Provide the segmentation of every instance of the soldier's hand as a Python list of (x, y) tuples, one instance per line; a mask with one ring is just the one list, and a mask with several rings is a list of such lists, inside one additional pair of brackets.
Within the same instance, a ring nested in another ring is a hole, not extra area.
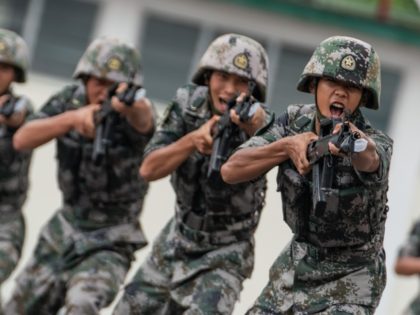
[(74, 111), (74, 129), (78, 132), (85, 137), (90, 138), (94, 138), (95, 134), (95, 129), (94, 116), (96, 112), (100, 110), (100, 104), (89, 104), (91, 105), (84, 106)]
[(248, 121), (244, 122), (240, 121), (240, 116), (236, 113), (235, 109), (231, 109), (230, 114), (231, 119), (235, 124), (239, 126), (240, 129), (244, 130), (247, 134), (250, 137), (254, 135), (257, 130), (263, 126), (265, 121), (266, 115), (266, 113), (259, 103), (256, 103), (252, 105), (254, 106), (252, 109), (253, 112), (251, 117)]
[[(351, 133), (356, 133), (360, 139), (364, 139), (366, 141), (366, 145), (368, 143), (369, 139), (365, 134), (352, 123), (348, 122), (350, 129)], [(339, 148), (335, 145), (333, 143), (329, 142), (328, 144), (329, 150), (332, 155), (334, 155), (342, 157), (346, 157), (346, 154), (340, 152), (340, 148)], [(340, 124), (337, 124), (332, 132), (332, 134), (338, 134), (340, 131), (342, 127), (342, 123), (338, 123)], [(359, 152), (364, 151), (365, 147), (364, 149), (358, 149), (357, 151)]]
[(194, 145), (197, 150), (198, 151), (203, 154), (210, 155), (212, 151), (213, 139), (212, 132), (217, 122), (220, 118), (220, 116), (214, 115), (213, 117), (204, 124), (198, 129), (192, 132), (192, 138)]
[(286, 140), (286, 144), (285, 148), (288, 155), (290, 159), (291, 159), (297, 170), (302, 175), (307, 173), (310, 171), (311, 167), (307, 158), (307, 148), (310, 142), (314, 141), (318, 139), (318, 137), (315, 133), (311, 132), (307, 132), (284, 138), (282, 138)]
[[(266, 115), (265, 110), (261, 106), (259, 102), (254, 102), (251, 106), (248, 114), (250, 118), (249, 120), (244, 122), (240, 120), (240, 114), (239, 116), (235, 109), (230, 109), (230, 117), (233, 123), (239, 126), (239, 128), (245, 131), (249, 136), (253, 136), (258, 129), (262, 127), (265, 121)], [(239, 107), (244, 101), (247, 96), (246, 93), (241, 93), (236, 100)]]
[(119, 99), (116, 95), (117, 95), (122, 93), (128, 88), (128, 84), (125, 82), (123, 82), (119, 84), (116, 90), (116, 93), (117, 94), (112, 97), (111, 101), (111, 105), (114, 110), (124, 115), (124, 116), (127, 115), (127, 109), (129, 109), (129, 107), (124, 104), (125, 103), (119, 100)]
[[(1, 114), (0, 115), (0, 123), (3, 123), (11, 127), (17, 128), (23, 124), (26, 116), (26, 110), (22, 111), (14, 111), (11, 116), (7, 117)], [(10, 100), (11, 96), (9, 95), (3, 95), (1, 96), (0, 97), (0, 108), (2, 107)]]

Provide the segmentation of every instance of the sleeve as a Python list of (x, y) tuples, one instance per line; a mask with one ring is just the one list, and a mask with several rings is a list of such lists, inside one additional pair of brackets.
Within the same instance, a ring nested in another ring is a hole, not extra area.
[(277, 119), (274, 114), (271, 114), (265, 126), (258, 130), (255, 135), (241, 145), (238, 149), (250, 147), (256, 147), (266, 145), (270, 143), (274, 142), (286, 136), (287, 134), (288, 115), (287, 112), (282, 113)]
[(124, 120), (124, 125), (123, 132), (127, 135), (128, 139), (134, 143), (138, 142), (144, 147), (149, 141), (153, 135), (156, 129), (156, 125), (159, 117), (154, 104), (151, 101), (151, 105), (153, 114), (152, 121), (153, 119), (153, 126), (154, 126), (152, 130), (146, 134), (138, 132), (127, 120)]
[(420, 221), (417, 221), (414, 225), (407, 240), (401, 247), (399, 251), (399, 257), (420, 257)]
[(370, 186), (382, 185), (387, 183), (388, 179), (390, 164), (392, 155), (393, 145), (393, 140), (389, 137), (383, 133), (378, 130), (373, 129), (366, 134), (375, 142), (377, 152), (379, 156), (380, 161), (380, 165), (377, 171), (372, 173), (360, 172), (356, 171), (360, 179), (365, 185)]
[(175, 98), (167, 107), (161, 119), (158, 124), (155, 132), (153, 136), (150, 140), (145, 149), (145, 156), (151, 152), (175, 142), (185, 135), (186, 131), (183, 116), (183, 112), (182, 107), (178, 100), (179, 93), (183, 93), (182, 89), (179, 89)]
[(28, 121), (38, 119), (50, 117), (60, 114), (66, 111), (69, 103), (73, 94), (74, 88), (70, 87), (65, 87), (65, 88), (51, 97), (41, 108), (41, 109), (32, 114), (28, 117)]

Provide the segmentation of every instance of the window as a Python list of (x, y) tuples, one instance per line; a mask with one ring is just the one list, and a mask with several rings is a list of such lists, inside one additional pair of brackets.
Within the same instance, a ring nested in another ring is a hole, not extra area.
[(190, 79), (189, 75), (190, 65), (193, 58), (199, 34), (199, 29), (197, 25), (189, 24), (185, 22), (165, 19), (151, 14), (146, 17), (145, 28), (145, 32), (143, 36), (143, 41), (140, 47), (140, 51), (142, 58), (142, 65), (144, 70), (145, 84), (149, 96), (157, 100), (166, 102), (172, 99), (175, 94), (177, 88), (187, 83)]
[(301, 49), (290, 47), (285, 47), (279, 52), (280, 56), (278, 66), (274, 71), (274, 78), (270, 78), (271, 80), (270, 84), (272, 93), (270, 106), (272, 111), (277, 115), (283, 112), (289, 104), (300, 104), (313, 103), (314, 101), (313, 95), (298, 91), (296, 87), (300, 76), (301, 75), (306, 64), (311, 56), (312, 51), (306, 51)]
[(23, 22), (27, 11), (29, 0), (2, 0), (0, 3), (0, 27), (8, 29), (14, 31), (19, 34), (22, 34), (23, 28)]
[(46, 0), (45, 3), (39, 35), (35, 43), (33, 63), (33, 70), (53, 75), (67, 78), (71, 77), (78, 61), (91, 40), (91, 34), (96, 15), (97, 9), (96, 3), (71, 0)]

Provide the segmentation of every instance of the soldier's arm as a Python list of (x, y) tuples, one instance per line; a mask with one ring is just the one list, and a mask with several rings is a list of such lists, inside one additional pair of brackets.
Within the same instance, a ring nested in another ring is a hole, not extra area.
[(236, 151), (222, 167), (221, 172), (224, 181), (230, 184), (234, 184), (254, 179), (263, 174), (275, 166), (289, 159), (291, 159), (299, 172), (303, 174), (310, 170), (310, 166), (306, 156), (306, 149), (309, 142), (317, 138), (315, 134), (308, 132), (292, 136), (288, 136), (271, 143), (262, 146), (245, 148)]
[(230, 114), (231, 119), (234, 123), (238, 125), (240, 129), (244, 130), (247, 134), (249, 136), (253, 136), (256, 132), (257, 130), (261, 128), (267, 123), (269, 119), (269, 115), (261, 106), (257, 106), (255, 112), (249, 120), (245, 122), (241, 122), (239, 117), (235, 110), (236, 109), (231, 109)]
[(407, 275), (407, 276), (411, 275), (420, 274), (420, 258), (416, 257), (404, 256), (405, 257), (400, 257), (397, 261), (394, 267), (396, 273), (400, 275)]
[[(380, 157), (377, 150), (377, 145), (375, 139), (366, 134), (357, 128), (354, 124), (350, 123), (351, 131), (359, 134), (361, 138), (367, 140), (367, 146), (365, 150), (361, 152), (353, 153), (351, 156), (351, 161), (354, 168), (358, 171), (362, 172), (371, 173), (375, 172), (379, 169), (380, 163)], [(329, 149), (332, 154), (336, 155), (340, 155), (339, 149), (329, 142)], [(334, 131), (335, 134), (339, 131), (340, 125), (337, 125)]]
[(353, 167), (357, 170), (363, 172), (372, 173), (377, 171), (379, 167), (380, 163), (380, 159), (378, 154), (376, 150), (376, 145), (374, 141), (368, 137), (364, 137), (368, 142), (366, 150), (356, 153), (352, 154), (351, 159)]
[[(367, 146), (365, 150), (361, 152), (353, 153), (351, 155), (351, 161), (353, 166), (356, 170), (361, 172), (372, 173), (377, 171), (380, 165), (380, 158), (378, 153), (376, 149), (376, 143), (369, 137), (363, 134), (361, 137), (367, 141)], [(328, 146), (330, 152), (334, 155), (340, 156), (341, 155), (338, 148), (331, 143), (329, 143)]]
[(94, 105), (85, 106), (76, 110), (67, 111), (63, 113), (54, 116), (42, 118), (30, 121), (24, 124), (15, 134), (13, 140), (13, 144), (16, 150), (26, 150), (35, 148), (50, 141), (55, 138), (63, 135), (73, 129), (75, 129), (83, 135), (92, 137), (94, 129), (93, 118), (93, 113), (99, 109), (100, 105), (96, 104)]
[(278, 147), (281, 147), (286, 140), (282, 139), (277, 142), (260, 147), (243, 148), (237, 151), (229, 158), (227, 162), (222, 165), (221, 172), (222, 177), (225, 182), (230, 184), (234, 184), (254, 179), (263, 174), (278, 164), (288, 159), (287, 153), (283, 150), (277, 150)]
[(196, 150), (203, 154), (210, 154), (213, 141), (211, 134), (211, 129), (217, 121), (219, 117), (215, 116), (198, 129), (191, 132), (185, 135), (178, 140), (170, 144), (150, 152), (144, 159), (140, 168), (140, 175), (148, 181), (156, 180), (164, 177), (168, 175), (176, 169), (180, 165)]
[(394, 269), (397, 274), (410, 276), (411, 275), (420, 274), (420, 221), (417, 221), (414, 225), (407, 240), (401, 247), (398, 254), (398, 258), (395, 264)]
[(132, 106), (127, 106), (123, 103), (119, 101), (117, 97), (113, 97), (112, 102), (112, 106), (125, 117), (130, 125), (141, 134), (148, 134), (152, 132), (155, 126), (154, 117), (154, 113), (152, 105), (149, 99), (144, 97), (134, 102)]

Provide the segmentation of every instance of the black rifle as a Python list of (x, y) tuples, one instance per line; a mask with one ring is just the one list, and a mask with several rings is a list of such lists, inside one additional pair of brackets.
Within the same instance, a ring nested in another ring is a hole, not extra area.
[(328, 143), (331, 142), (338, 148), (341, 153), (346, 154), (363, 151), (363, 149), (355, 149), (355, 144), (357, 140), (361, 138), (360, 133), (351, 131), (347, 113), (346, 115), (339, 134), (331, 134), (337, 124), (342, 121), (338, 119), (322, 119), (320, 125), (320, 139), (309, 144), (307, 151), (308, 160), (312, 167), (312, 182), (313, 186), (312, 195), (313, 206), (316, 213), (322, 213), (326, 208), (333, 209), (337, 207), (337, 201), (334, 197), (332, 186), (334, 175), (334, 170), (336, 162), (336, 157), (329, 152)]
[(95, 138), (93, 144), (92, 159), (95, 165), (99, 165), (103, 159), (111, 142), (112, 130), (114, 125), (119, 117), (119, 113), (112, 108), (111, 101), (112, 97), (115, 96), (127, 106), (131, 106), (137, 100), (143, 97), (145, 90), (137, 86), (130, 83), (124, 92), (116, 94), (118, 83), (115, 83), (109, 88), (107, 98), (101, 105), (100, 110), (95, 115), (95, 123), (96, 127), (95, 134)]
[(211, 182), (218, 183), (222, 180), (220, 174), (220, 170), (222, 165), (228, 158), (231, 149), (229, 145), (233, 135), (238, 132), (239, 128), (235, 123), (233, 123), (230, 117), (230, 111), (233, 107), (239, 116), (241, 121), (245, 122), (249, 121), (253, 114), (251, 109), (253, 104), (251, 97), (257, 84), (254, 81), (250, 80), (248, 86), (249, 93), (245, 98), (242, 103), (236, 105), (237, 95), (227, 102), (227, 109), (220, 118), (215, 127), (215, 131), (213, 137), (213, 145), (207, 175)]

